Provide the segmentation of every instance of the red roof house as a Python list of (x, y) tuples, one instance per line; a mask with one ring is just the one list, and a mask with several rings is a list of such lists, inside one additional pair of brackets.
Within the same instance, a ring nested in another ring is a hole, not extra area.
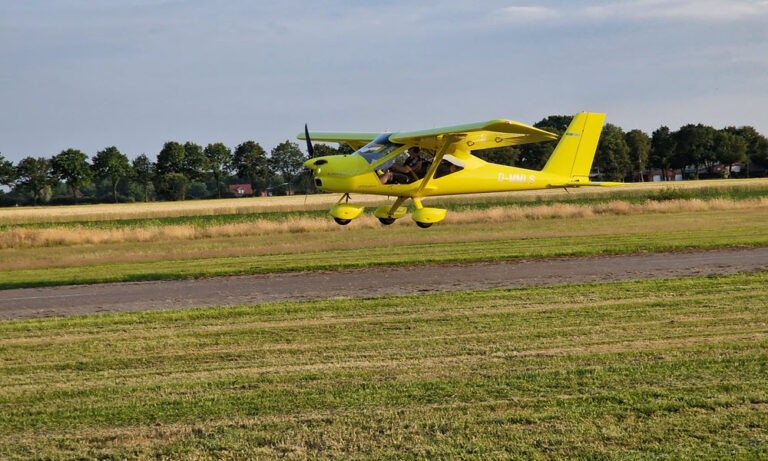
[(250, 184), (233, 184), (229, 186), (230, 192), (237, 197), (252, 196), (253, 192), (252, 188)]

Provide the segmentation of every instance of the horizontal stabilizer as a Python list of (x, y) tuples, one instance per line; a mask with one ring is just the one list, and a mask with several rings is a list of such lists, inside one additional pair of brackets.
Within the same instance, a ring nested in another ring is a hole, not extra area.
[(610, 187), (622, 185), (626, 183), (618, 182), (602, 182), (580, 181), (567, 181), (569, 182), (560, 183), (548, 184), (548, 187), (552, 188), (567, 187), (584, 187), (595, 186)]

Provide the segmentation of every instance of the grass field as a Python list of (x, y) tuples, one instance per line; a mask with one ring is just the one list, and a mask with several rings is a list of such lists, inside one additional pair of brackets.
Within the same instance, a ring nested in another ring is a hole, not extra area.
[[(0, 210), (0, 289), (49, 285), (166, 279), (306, 270), (331, 270), (387, 265), (420, 264), (562, 256), (590, 255), (768, 245), (768, 179), (689, 182), (678, 184), (632, 184), (616, 188), (578, 189), (571, 194), (556, 190), (441, 198), (443, 205), (451, 209), (445, 221), (427, 230), (418, 229), (408, 217), (385, 228), (369, 213), (345, 227), (337, 226), (326, 214), (330, 196), (310, 196), (305, 206), (301, 197), (123, 205), (108, 205)], [(233, 203), (246, 204), (238, 209), (230, 208)], [(126, 219), (144, 213), (145, 219)]]
[(765, 459), (768, 455), (768, 273), (729, 276), (343, 300), (0, 322), (0, 457), (71, 458), (307, 458), (410, 459), (420, 457), (480, 459)]
[(413, 226), (384, 227), (334, 227), (334, 231), (312, 231), (254, 236), (228, 236), (192, 239), (171, 237), (154, 240), (88, 244), (7, 248), (0, 250), (0, 288), (114, 281), (154, 280), (221, 275), (307, 270), (329, 270), (375, 266), (606, 254), (768, 245), (768, 209), (762, 200), (744, 206), (726, 203), (721, 209), (650, 211), (623, 215), (605, 214), (553, 218), (444, 223), (424, 231)]

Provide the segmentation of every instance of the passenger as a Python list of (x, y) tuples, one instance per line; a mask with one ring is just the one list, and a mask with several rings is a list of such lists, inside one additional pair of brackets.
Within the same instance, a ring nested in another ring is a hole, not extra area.
[(425, 173), (425, 163), (420, 156), (420, 148), (415, 146), (408, 149), (409, 156), (402, 165), (395, 164), (390, 167), (380, 178), (382, 184), (394, 183), (395, 184), (406, 184), (422, 178)]

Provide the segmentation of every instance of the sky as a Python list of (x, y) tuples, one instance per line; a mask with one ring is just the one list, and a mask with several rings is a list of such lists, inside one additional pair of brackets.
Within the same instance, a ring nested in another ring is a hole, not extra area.
[(231, 147), (247, 140), (257, 140), (267, 151), (303, 130), (304, 123), (318, 131), (408, 131), (501, 118), (532, 124), (550, 114), (573, 114), (580, 111), (605, 112), (609, 123), (650, 132), (664, 124), (673, 129), (687, 123), (705, 123), (716, 127), (750, 125), (768, 135), (768, 0), (685, 0), (419, 1), (285, 0), (281, 1), (115, 0), (0, 0), (0, 153), (14, 162), (26, 156), (52, 156), (67, 148), (78, 148), (90, 156), (113, 144), (132, 159), (143, 152), (154, 158), (165, 141), (222, 142)]

